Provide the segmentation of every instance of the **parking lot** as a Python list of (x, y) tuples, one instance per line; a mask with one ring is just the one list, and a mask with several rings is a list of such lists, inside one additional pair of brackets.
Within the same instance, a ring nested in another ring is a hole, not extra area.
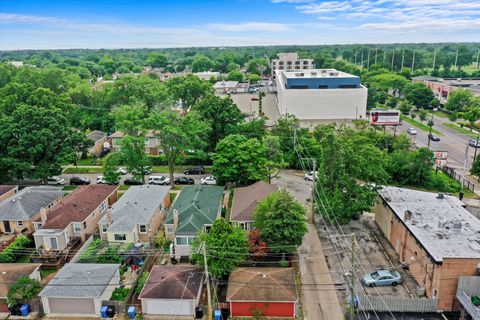
[[(365, 287), (357, 281), (355, 290), (356, 294), (378, 295), (386, 296), (407, 297), (414, 297), (417, 284), (415, 280), (407, 271), (402, 269), (401, 264), (393, 248), (381, 234), (373, 219), (373, 215), (368, 214), (362, 216), (359, 220), (353, 221), (347, 226), (342, 226), (343, 233), (337, 232), (329, 223), (327, 228), (322, 224), (319, 225), (318, 229), (332, 277), (335, 283), (346, 288), (348, 283), (345, 277), (345, 273), (350, 273), (351, 269), (351, 233), (355, 234), (356, 242), (354, 267), (358, 278), (362, 278), (366, 274), (381, 269), (395, 270), (401, 274), (403, 281), (403, 285), (389, 286)], [(339, 298), (343, 301), (348, 301), (349, 294), (349, 290), (338, 290)]]

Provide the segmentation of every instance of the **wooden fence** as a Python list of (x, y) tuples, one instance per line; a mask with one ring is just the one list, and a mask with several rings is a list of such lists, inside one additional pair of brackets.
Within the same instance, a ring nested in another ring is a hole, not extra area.
[(436, 312), (437, 310), (437, 299), (415, 298), (406, 298), (390, 296), (375, 296), (357, 295), (360, 310), (370, 311), (385, 312), (417, 312), (421, 313)]
[(454, 179), (461, 183), (464, 180), (464, 186), (472, 192), (474, 192), (475, 188), (475, 184), (471, 182), (467, 179), (463, 179), (463, 175), (455, 171), (455, 169), (450, 167), (444, 166), (443, 168), (442, 166), (442, 171), (449, 176)]

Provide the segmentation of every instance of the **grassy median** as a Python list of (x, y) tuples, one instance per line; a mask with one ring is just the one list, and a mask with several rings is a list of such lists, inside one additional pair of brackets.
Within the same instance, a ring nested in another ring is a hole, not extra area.
[[(419, 122), (407, 116), (403, 115), (401, 115), (401, 120), (406, 122), (419, 129), (427, 133), (429, 133), (430, 132), (430, 128), (425, 124)], [(433, 133), (439, 136), (443, 136), (443, 134), (439, 131), (433, 128), (432, 129), (432, 133)]]

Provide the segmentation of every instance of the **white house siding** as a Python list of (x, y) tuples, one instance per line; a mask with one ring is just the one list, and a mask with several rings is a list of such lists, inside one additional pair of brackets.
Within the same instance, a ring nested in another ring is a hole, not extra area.
[(141, 299), (143, 313), (147, 315), (179, 315), (183, 316), (194, 315), (195, 309), (195, 300), (182, 300), (160, 299)]

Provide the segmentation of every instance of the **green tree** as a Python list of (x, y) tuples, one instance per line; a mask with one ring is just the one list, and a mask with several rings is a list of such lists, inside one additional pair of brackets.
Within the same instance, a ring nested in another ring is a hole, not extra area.
[(165, 68), (168, 64), (168, 60), (165, 55), (154, 52), (153, 52), (149, 54), (147, 59), (146, 64), (154, 68)]
[(213, 93), (213, 86), (208, 82), (202, 80), (196, 76), (189, 73), (186, 77), (176, 77), (169, 79), (166, 83), (168, 90), (172, 97), (173, 101), (180, 103), (183, 108), (189, 110), (198, 101), (207, 96)]
[(212, 94), (197, 102), (192, 108), (192, 110), (196, 111), (204, 121), (210, 124), (211, 129), (209, 142), (210, 150), (214, 150), (215, 147), (218, 141), (228, 135), (228, 132), (232, 130), (231, 126), (236, 126), (244, 120), (244, 117), (240, 110), (229, 96), (222, 98)]
[(195, 112), (190, 112), (185, 115), (181, 115), (173, 111), (164, 111), (152, 113), (149, 118), (147, 127), (154, 131), (159, 140), (160, 147), (163, 151), (166, 158), (170, 176), (170, 181), (174, 180), (174, 169), (179, 156), (190, 150), (197, 150), (206, 146), (206, 140), (210, 129), (207, 123), (201, 120), (199, 115)]
[(405, 92), (404, 97), (414, 105), (419, 108), (426, 108), (430, 107), (434, 97), (433, 93), (424, 83), (420, 82), (413, 82), (405, 85)]
[(480, 156), (477, 156), (475, 159), (475, 160), (472, 165), (472, 167), (470, 171), (472, 175), (474, 175), (478, 177), (480, 176)]
[(145, 148), (145, 136), (133, 136), (125, 135), (119, 142), (121, 148), (119, 153), (121, 161), (126, 167), (129, 172), (133, 174), (135, 178), (141, 178), (143, 183), (145, 183), (146, 167), (149, 163), (147, 156), (144, 150)]
[(476, 123), (480, 118), (480, 102), (478, 103), (473, 102), (476, 101), (480, 101), (480, 99), (476, 98), (478, 99), (472, 99), (472, 104), (468, 106), (467, 106), (463, 109), (464, 111), (458, 113), (459, 117), (463, 118), (469, 122), (470, 131), (473, 131), (472, 130)]
[(266, 165), (266, 178), (268, 179), (268, 183), (271, 184), (272, 179), (278, 176), (280, 170), (286, 166), (286, 162), (284, 161), (284, 157), (280, 145), (280, 141), (279, 137), (271, 135), (267, 135), (263, 138), (262, 143), (265, 151)]
[(293, 198), (286, 190), (282, 189), (280, 191), (273, 193), (259, 203), (254, 212), (254, 226), (260, 230), (262, 239), (270, 246), (270, 252), (277, 252), (286, 253), (296, 251), (296, 247), (302, 243), (302, 237), (307, 233), (306, 208)]
[(257, 74), (253, 73), (249, 75), (249, 82), (252, 84), (254, 84), (260, 81), (260, 76)]
[(192, 71), (195, 72), (201, 72), (208, 71), (212, 69), (214, 65), (214, 62), (209, 58), (204, 55), (198, 54), (193, 59), (192, 66)]
[(237, 135), (230, 135), (220, 140), (216, 147), (213, 157), (213, 164), (212, 171), (220, 184), (231, 182), (239, 185), (243, 185), (260, 180), (267, 175), (266, 164), (267, 160), (265, 156), (266, 152), (261, 142), (255, 138), (248, 138), (244, 136), (236, 134)]
[(428, 114), (426, 110), (422, 109), (418, 112), (418, 115), (421, 123), (427, 119), (427, 114)]
[(116, 127), (124, 133), (130, 135), (137, 136), (141, 134), (145, 133), (146, 120), (148, 113), (148, 109), (146, 105), (138, 102), (132, 105), (122, 105), (113, 109), (112, 111), (112, 115), (115, 120)]
[(21, 304), (28, 303), (32, 299), (37, 296), (40, 291), (41, 291), (41, 287), (40, 283), (36, 280), (28, 277), (20, 277), (8, 288), (7, 297), (7, 302), (9, 306), (13, 306)]
[(218, 218), (208, 232), (200, 232), (192, 247), (192, 258), (204, 267), (204, 257), (200, 249), (203, 244), (206, 252), (209, 271), (215, 279), (223, 279), (227, 276), (242, 262), (246, 260), (249, 254), (249, 249), (247, 235), (245, 231), (240, 226), (232, 226), (228, 221), (223, 218)]
[(106, 156), (106, 157), (104, 161), (103, 171), (103, 175), (105, 179), (107, 182), (112, 184), (117, 183), (120, 179), (120, 172), (118, 171), (121, 160), (121, 155), (118, 153), (111, 153)]
[(464, 111), (465, 108), (471, 105), (473, 97), (473, 93), (471, 91), (462, 89), (456, 89), (449, 94), (448, 99), (445, 105), (445, 108), (450, 111), (455, 113)]
[(427, 148), (421, 148), (413, 152), (403, 151), (396, 151), (392, 153), (387, 157), (385, 167), (389, 175), (392, 182), (403, 185), (420, 187), (425, 186), (431, 174), (434, 161), (433, 153)]
[(233, 70), (228, 73), (228, 75), (227, 79), (230, 81), (235, 81), (242, 82), (244, 79), (244, 75), (241, 71), (237, 70)]
[(402, 114), (407, 115), (409, 114), (412, 108), (412, 104), (408, 101), (406, 100), (402, 100), (399, 104), (399, 109)]
[(264, 74), (264, 73), (269, 67), (267, 59), (263, 58), (253, 58), (247, 62), (246, 67), (247, 72), (251, 73), (260, 74)]

